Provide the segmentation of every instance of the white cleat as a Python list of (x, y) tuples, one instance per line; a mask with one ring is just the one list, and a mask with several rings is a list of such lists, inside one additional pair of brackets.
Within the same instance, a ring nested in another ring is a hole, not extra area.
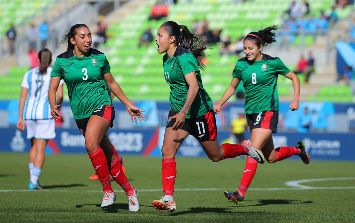
[(103, 200), (101, 204), (101, 208), (107, 207), (113, 204), (116, 199), (116, 196), (114, 192), (105, 192), (104, 195)]
[(263, 154), (260, 150), (258, 150), (251, 146), (245, 145), (243, 145), (247, 147), (249, 152), (248, 151), (249, 155), (248, 153), (249, 156), (257, 161), (259, 162), (257, 163), (263, 164), (265, 162), (265, 158)]
[(129, 211), (134, 212), (140, 211), (139, 210), (139, 208), (138, 195), (137, 191), (135, 190), (133, 195), (128, 196), (128, 201)]

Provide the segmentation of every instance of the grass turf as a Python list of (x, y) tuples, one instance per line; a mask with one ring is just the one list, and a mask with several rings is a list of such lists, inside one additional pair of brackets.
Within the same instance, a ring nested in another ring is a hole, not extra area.
[[(151, 207), (151, 201), (161, 197), (160, 158), (132, 156), (125, 156), (125, 164), (129, 180), (138, 190), (141, 209), (138, 213), (132, 213), (128, 211), (127, 199), (125, 195), (116, 183), (112, 182), (119, 198), (111, 208), (103, 209), (99, 207), (102, 197), (101, 187), (99, 181), (89, 181), (88, 176), (94, 172), (86, 155), (63, 154), (59, 155), (48, 155), (40, 180), (45, 191), (26, 191), (29, 179), (28, 174), (27, 154), (21, 153), (0, 153), (0, 222), (161, 222), (286, 222), (355, 222), (355, 162), (336, 162), (314, 161), (308, 166), (297, 160), (289, 160), (271, 165), (269, 164), (260, 165), (245, 201), (237, 206), (233, 203), (227, 201), (223, 194), (223, 190), (234, 190), (239, 183), (240, 178), (244, 165), (244, 159), (233, 159), (214, 164), (206, 158), (177, 158), (178, 174), (176, 184), (175, 200), (177, 204), (177, 210), (172, 213), (165, 211), (158, 211)], [(303, 190), (287, 186), (284, 182), (306, 179), (322, 179), (327, 178), (329, 180), (301, 183), (312, 188)]]

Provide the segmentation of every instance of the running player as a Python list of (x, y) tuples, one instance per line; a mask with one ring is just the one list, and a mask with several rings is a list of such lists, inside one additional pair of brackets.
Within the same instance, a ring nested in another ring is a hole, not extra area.
[[(293, 81), (294, 92), (293, 99), (289, 107), (291, 111), (297, 110), (299, 107), (300, 81), (296, 74), (290, 71), (279, 58), (262, 53), (263, 47), (271, 43), (275, 42), (275, 35), (273, 31), (277, 29), (277, 26), (272, 26), (255, 32), (250, 33), (243, 39), (245, 57), (241, 59), (237, 62), (233, 71), (231, 83), (220, 100), (214, 107), (215, 111), (219, 112), (222, 106), (234, 93), (240, 81), (243, 81), (245, 90), (245, 111), (247, 119), (251, 132), (250, 142), (254, 148), (261, 150), (269, 163), (273, 163), (295, 155), (299, 156), (306, 165), (310, 162), (310, 157), (306, 152), (303, 143), (299, 141), (295, 147), (289, 146), (282, 146), (274, 149), (272, 134), (277, 132), (279, 101), (277, 87), (277, 81), (278, 75), (282, 75)], [(253, 178), (257, 168), (257, 162), (247, 156), (245, 168), (239, 188), (236, 192), (225, 192), (225, 196), (236, 203), (244, 199), (245, 194)]]
[(128, 196), (129, 211), (138, 211), (139, 207), (136, 190), (130, 183), (122, 170), (122, 166), (118, 157), (114, 155), (112, 145), (107, 135), (108, 128), (112, 126), (115, 114), (110, 95), (110, 91), (119, 98), (121, 102), (125, 104), (127, 110), (131, 117), (132, 121), (142, 120), (143, 116), (140, 109), (133, 104), (126, 96), (115, 80), (110, 72), (110, 65), (104, 54), (97, 50), (90, 47), (92, 43), (92, 37), (89, 28), (84, 24), (76, 24), (71, 27), (69, 32), (66, 36), (68, 43), (67, 51), (58, 56), (53, 67), (49, 95), (52, 116), (58, 118), (58, 111), (55, 102), (55, 92), (61, 79), (64, 79), (67, 86), (70, 103), (73, 114), (79, 129), (85, 138), (86, 149), (92, 164), (102, 184), (104, 195), (101, 207), (107, 207), (114, 203), (116, 196), (111, 186), (110, 175), (121, 186)]
[[(17, 127), (22, 132), (27, 126), (27, 137), (31, 142), (31, 147), (29, 151), (29, 162), (30, 182), (28, 185), (28, 190), (40, 190), (42, 189), (38, 181), (45, 161), (45, 148), (49, 139), (55, 138), (55, 123), (50, 113), (50, 106), (48, 100), (48, 92), (51, 76), (50, 76), (52, 68), (50, 66), (52, 59), (52, 53), (47, 49), (43, 49), (38, 52), (38, 57), (40, 65), (37, 67), (27, 72), (23, 78), (21, 92), (19, 102), (19, 115)], [(61, 82), (58, 92), (57, 103), (61, 103), (63, 96), (63, 86)]]
[(200, 67), (202, 67), (201, 60), (204, 55), (205, 46), (200, 39), (191, 33), (186, 26), (179, 25), (173, 21), (167, 21), (161, 25), (158, 31), (156, 39), (157, 48), (159, 55), (164, 53), (163, 60), (164, 76), (166, 81), (170, 87), (170, 109), (163, 142), (162, 151), (162, 177), (163, 197), (159, 200), (155, 200), (151, 203), (156, 209), (174, 211), (176, 208), (176, 204), (173, 198), (175, 180), (176, 178), (176, 165), (175, 156), (177, 151), (186, 137), (190, 134), (194, 136), (200, 143), (207, 156), (214, 162), (228, 158), (232, 158), (241, 155), (249, 155), (263, 163), (263, 157), (256, 150), (251, 147), (238, 144), (224, 144), (219, 146), (217, 140), (217, 131), (215, 118), (212, 101), (203, 86), (201, 78)]

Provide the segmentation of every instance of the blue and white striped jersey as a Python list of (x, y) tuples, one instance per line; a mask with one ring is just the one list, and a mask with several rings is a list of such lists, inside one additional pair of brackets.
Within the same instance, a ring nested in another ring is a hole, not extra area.
[(39, 68), (37, 67), (27, 72), (24, 77), (21, 86), (28, 89), (28, 93), (25, 105), (24, 112), (24, 120), (41, 120), (52, 119), (48, 98), (48, 94), (51, 76), (51, 72), (52, 68), (48, 67), (46, 74), (39, 74)]

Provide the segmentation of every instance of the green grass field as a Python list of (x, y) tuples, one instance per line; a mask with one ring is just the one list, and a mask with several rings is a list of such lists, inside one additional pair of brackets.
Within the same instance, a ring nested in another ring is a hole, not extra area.
[[(235, 159), (223, 161), (219, 163), (212, 163), (206, 158), (177, 158), (178, 173), (176, 185), (175, 200), (177, 204), (177, 210), (172, 213), (154, 210), (151, 205), (151, 201), (161, 197), (160, 158), (125, 156), (125, 163), (128, 177), (133, 185), (138, 189), (141, 209), (137, 214), (128, 212), (127, 198), (120, 188), (113, 182), (118, 198), (113, 206), (109, 209), (104, 210), (99, 207), (102, 197), (101, 187), (98, 181), (89, 181), (88, 176), (94, 172), (86, 155), (48, 155), (40, 181), (45, 190), (41, 191), (27, 191), (27, 185), (29, 180), (27, 165), (27, 154), (21, 153), (0, 153), (0, 222), (179, 222), (292, 222), (355, 222), (355, 162), (335, 162), (315, 161), (307, 166), (298, 160), (290, 160), (274, 164), (265, 164), (259, 167), (254, 181), (243, 203), (237, 206), (233, 203), (227, 201), (223, 194), (223, 190), (234, 190), (239, 183), (240, 178), (244, 165), (244, 159)], [(302, 180), (308, 179), (297, 186), (287, 186), (286, 182)]]

